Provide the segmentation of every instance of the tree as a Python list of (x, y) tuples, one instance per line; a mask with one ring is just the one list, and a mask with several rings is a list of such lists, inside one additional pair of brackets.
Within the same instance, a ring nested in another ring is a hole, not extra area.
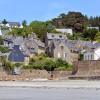
[(7, 24), (8, 23), (6, 19), (5, 18), (2, 22), (3, 24)]
[(98, 32), (98, 30), (94, 29), (87, 29), (89, 30), (85, 30), (82, 35), (83, 35), (83, 38), (87, 38), (87, 40), (89, 40), (94, 41), (96, 38), (96, 36)]
[(3, 45), (3, 39), (1, 35), (0, 38), (0, 45)]
[(74, 28), (72, 29), (76, 32), (83, 32), (84, 29), (87, 23), (87, 19), (86, 18), (82, 13), (78, 12), (70, 12), (64, 17), (63, 22), (65, 27)]
[(89, 25), (93, 27), (99, 27), (100, 29), (100, 16), (92, 17), (92, 15), (89, 19)]
[(49, 33), (56, 27), (52, 24), (54, 23), (50, 20), (45, 22), (47, 27), (47, 32)]
[(26, 27), (27, 26), (27, 22), (28, 21), (24, 20), (22, 22), (23, 27)]
[(95, 38), (97, 42), (100, 42), (100, 33), (99, 31), (96, 35), (96, 38)]
[(11, 32), (8, 33), (14, 35), (17, 36), (15, 35), (26, 37), (33, 32), (32, 28), (30, 27), (25, 27), (21, 28), (13, 28)]
[(30, 23), (30, 27), (31, 27), (34, 33), (36, 33), (36, 34), (38, 37), (39, 38), (43, 41), (45, 40), (45, 38), (47, 31), (47, 26), (45, 22), (38, 21), (34, 21)]
[(64, 13), (62, 13), (57, 17), (61, 18), (65, 18), (66, 14)]

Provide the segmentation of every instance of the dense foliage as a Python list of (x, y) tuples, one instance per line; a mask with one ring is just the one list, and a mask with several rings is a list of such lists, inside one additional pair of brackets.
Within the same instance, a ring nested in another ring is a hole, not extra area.
[[(100, 41), (100, 33), (96, 31), (98, 30), (93, 29), (89, 29), (88, 31), (87, 27), (99, 27), (100, 29), (100, 17), (96, 16), (98, 17), (90, 17), (90, 18), (80, 12), (68, 12), (67, 14), (63, 13), (58, 16), (58, 17), (48, 21), (42, 22), (44, 21), (33, 21), (28, 25), (27, 26), (27, 21), (25, 20), (22, 21), (23, 28), (17, 28), (11, 29), (13, 30), (9, 33), (15, 35), (20, 35), (24, 37), (26, 37), (33, 32), (36, 33), (36, 34), (38, 37), (39, 38), (43, 41), (45, 40), (45, 37), (47, 32), (58, 33), (55, 29), (56, 28), (72, 28), (74, 33), (72, 36), (68, 35), (67, 37), (70, 39), (75, 39), (90, 40), (92, 41), (97, 40), (95, 41)], [(8, 21), (4, 20), (3, 19), (3, 23), (5, 23)]]
[(30, 58), (30, 62), (28, 66), (23, 66), (23, 68), (28, 69), (38, 69), (43, 70), (44, 69), (48, 71), (60, 70), (64, 70), (62, 69), (67, 70), (71, 70), (72, 68), (72, 66), (65, 61), (64, 61), (61, 59), (54, 59), (50, 58), (45, 55), (39, 55), (33, 58)]
[(79, 12), (70, 12), (67, 14), (62, 14), (57, 18), (53, 19), (53, 22), (56, 27), (60, 28), (64, 27), (62, 28), (71, 28), (76, 32), (83, 32), (84, 29), (87, 24), (88, 20), (86, 16), (85, 16)]
[(2, 53), (6, 53), (10, 51), (8, 47), (0, 46), (0, 50)]

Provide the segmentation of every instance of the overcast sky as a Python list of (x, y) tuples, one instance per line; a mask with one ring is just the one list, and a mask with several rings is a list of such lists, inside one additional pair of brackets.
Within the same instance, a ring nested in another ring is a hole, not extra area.
[(0, 18), (1, 20), (5, 18), (6, 19), (9, 21), (20, 21), (20, 22), (25, 19), (26, 20), (29, 22), (33, 20), (39, 20), (43, 21), (51, 19), (58, 16), (61, 13), (67, 13), (69, 11), (79, 11), (89, 16), (95, 16), (100, 15), (100, 0), (0, 0)]

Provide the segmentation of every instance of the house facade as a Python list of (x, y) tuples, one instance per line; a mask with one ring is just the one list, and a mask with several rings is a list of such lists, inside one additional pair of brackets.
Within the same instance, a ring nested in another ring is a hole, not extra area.
[(85, 51), (84, 54), (84, 60), (100, 60), (100, 43), (95, 43), (91, 49)]
[(71, 53), (68, 47), (66, 46), (65, 45), (62, 41), (60, 44), (55, 47), (54, 52), (54, 56), (53, 54), (54, 58), (60, 59), (59, 58), (61, 58), (63, 60), (67, 61), (68, 63), (72, 63), (71, 58)]
[(19, 45), (19, 49), (25, 54), (31, 57), (35, 55), (36, 54), (45, 53), (45, 44), (44, 43), (40, 41), (41, 40), (37, 38), (35, 34), (36, 33), (32, 33), (31, 35), (26, 38), (24, 38), (21, 36), (10, 36), (10, 35), (5, 38), (4, 41), (4, 46), (9, 47), (10, 50), (12, 50), (14, 46), (15, 45)]
[(67, 35), (68, 34), (73, 35), (73, 30), (71, 28), (67, 28), (65, 29), (56, 29), (56, 31), (60, 32)]
[(45, 41), (46, 52), (50, 57), (52, 52), (51, 50), (52, 48), (52, 43), (56, 43), (54, 44), (58, 43), (57, 44), (61, 42), (62, 41), (66, 40), (67, 39), (66, 35), (62, 34), (51, 33), (47, 33), (47, 35)]
[[(72, 63), (73, 61), (77, 61), (78, 59), (78, 53), (75, 52), (75, 53), (71, 51), (75, 48), (75, 44), (74, 47), (72, 42), (68, 40), (66, 36), (62, 34), (53, 34), (49, 33), (51, 34), (48, 33), (47, 35), (46, 44), (46, 52), (50, 57), (57, 58), (57, 59), (60, 58), (68, 62), (68, 63)], [(61, 37), (60, 35), (61, 35), (63, 36)]]
[(87, 51), (84, 53), (84, 60), (100, 60), (100, 47), (98, 48), (93, 50)]

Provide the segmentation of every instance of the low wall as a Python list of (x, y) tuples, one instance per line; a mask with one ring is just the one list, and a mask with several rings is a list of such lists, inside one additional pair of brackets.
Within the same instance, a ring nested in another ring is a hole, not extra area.
[(96, 61), (84, 61), (74, 62), (73, 66), (73, 70), (72, 74), (78, 76), (84, 76), (82, 77), (87, 76), (87, 77), (92, 76), (100, 76), (100, 60)]
[(70, 76), (71, 72), (64, 71), (60, 71), (48, 72), (44, 70), (22, 70), (20, 75), (12, 75), (8, 74), (4, 71), (0, 71), (0, 80), (3, 81), (31, 81), (35, 79), (67, 79), (67, 78), (69, 74)]

